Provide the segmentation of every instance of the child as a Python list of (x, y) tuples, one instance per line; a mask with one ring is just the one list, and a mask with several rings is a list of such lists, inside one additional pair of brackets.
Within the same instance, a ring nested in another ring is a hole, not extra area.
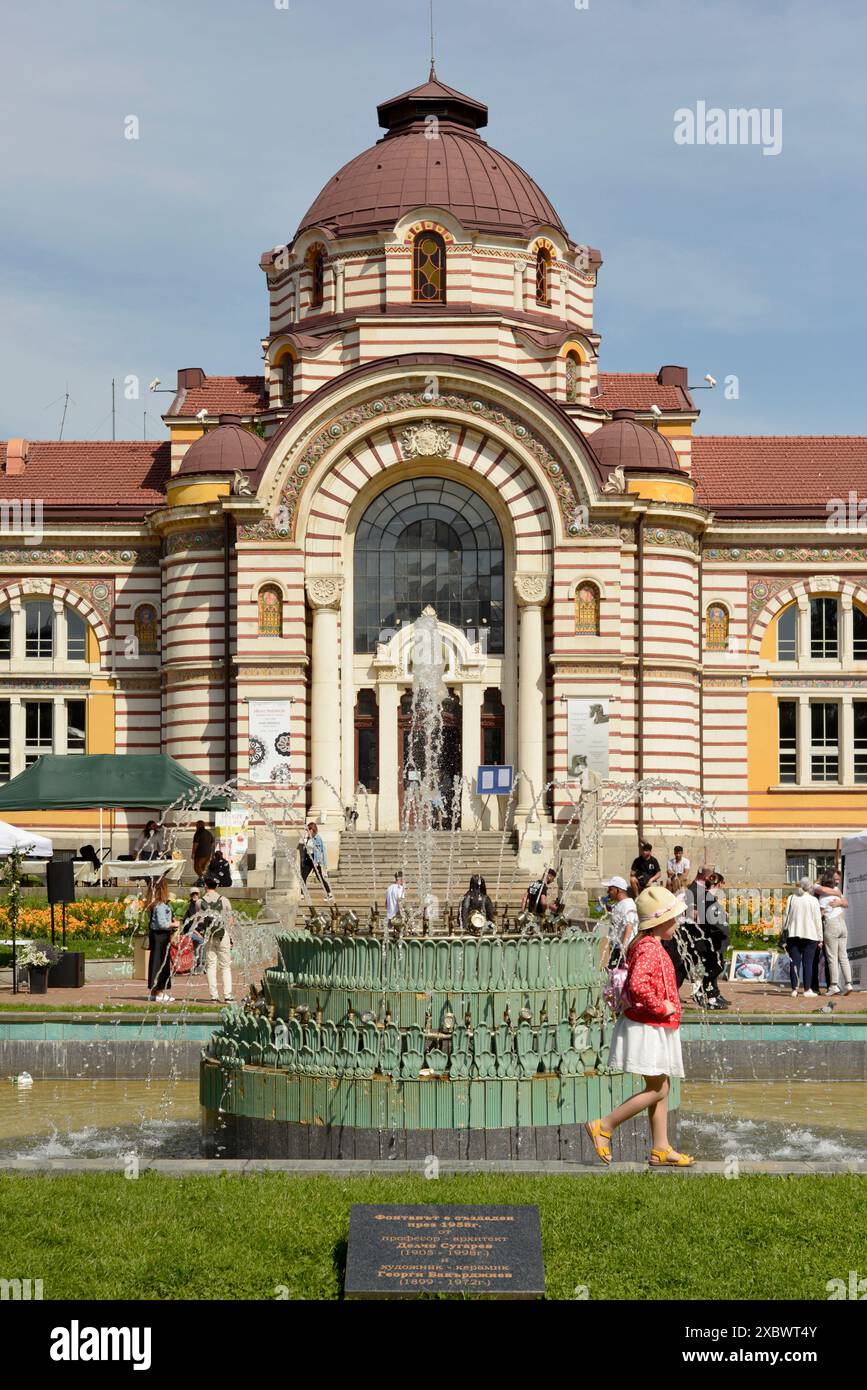
[(679, 1028), (681, 1010), (674, 967), (661, 942), (672, 938), (684, 909), (683, 902), (657, 883), (643, 890), (635, 901), (639, 927), (638, 934), (627, 955), (628, 972), (625, 989), (625, 1010), (618, 1019), (612, 1038), (608, 1065), (616, 1070), (643, 1075), (646, 1087), (601, 1119), (588, 1122), (585, 1126), (600, 1160), (609, 1165), (611, 1161), (610, 1137), (616, 1127), (643, 1110), (648, 1110), (652, 1145), (649, 1163), (651, 1167), (688, 1167), (695, 1159), (674, 1150), (668, 1141), (667, 1122), (670, 1076), (684, 1076)]

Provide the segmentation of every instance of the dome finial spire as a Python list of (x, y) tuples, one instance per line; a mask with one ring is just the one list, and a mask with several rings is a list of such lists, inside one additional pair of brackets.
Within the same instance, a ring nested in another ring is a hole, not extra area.
[(434, 0), (429, 0), (430, 22), (430, 70), (429, 81), (436, 81), (435, 58), (434, 25)]

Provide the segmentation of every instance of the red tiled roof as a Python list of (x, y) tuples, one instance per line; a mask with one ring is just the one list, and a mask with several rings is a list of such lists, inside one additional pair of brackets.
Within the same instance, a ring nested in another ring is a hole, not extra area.
[(228, 414), (253, 415), (267, 409), (268, 400), (263, 376), (207, 376), (201, 386), (187, 388), (178, 392), (169, 408), (168, 415), (193, 418), (202, 409), (206, 409), (210, 417)]
[(847, 499), (851, 488), (861, 497), (867, 495), (867, 436), (694, 436), (691, 444), (692, 472), (698, 484), (697, 502), (717, 511), (747, 508), (765, 509), (771, 515), (803, 510), (807, 514), (825, 514), (831, 498)]
[(590, 405), (609, 411), (621, 408), (628, 408), (648, 412), (654, 403), (663, 411), (694, 411), (695, 407), (681, 387), (673, 384), (660, 385), (654, 373), (598, 373), (599, 394), (590, 398)]
[(30, 441), (25, 472), (9, 476), (5, 473), (6, 441), (0, 441), (0, 500), (11, 499), (42, 501), (44, 506), (87, 509), (112, 507), (139, 508), (143, 512), (164, 502), (166, 481), (170, 472), (170, 446), (168, 442), (148, 441)]

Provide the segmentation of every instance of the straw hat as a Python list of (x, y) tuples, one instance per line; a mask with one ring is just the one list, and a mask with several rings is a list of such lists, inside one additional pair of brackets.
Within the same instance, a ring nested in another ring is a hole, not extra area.
[(643, 890), (635, 899), (640, 931), (647, 930), (682, 916), (686, 910), (684, 900), (660, 885), (654, 884)]

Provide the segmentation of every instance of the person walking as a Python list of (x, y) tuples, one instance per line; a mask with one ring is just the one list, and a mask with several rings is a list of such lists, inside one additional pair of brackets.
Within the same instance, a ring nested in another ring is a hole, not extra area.
[(210, 1000), (214, 1002), (220, 1002), (217, 985), (218, 967), (221, 972), (224, 1002), (233, 1002), (233, 986), (231, 964), (232, 940), (231, 936), (232, 910), (230, 901), (218, 892), (218, 882), (215, 876), (208, 874), (205, 879), (205, 888), (201, 902), (201, 921), (205, 937), (205, 964)]
[(394, 881), (388, 887), (386, 891), (386, 924), (390, 923), (396, 917), (402, 916), (402, 904), (405, 894), (402, 869), (394, 872)]
[(305, 886), (311, 873), (314, 873), (329, 899), (333, 897), (327, 877), (326, 849), (316, 822), (311, 821), (306, 828), (306, 833), (301, 843), (301, 878)]
[(818, 899), (822, 918), (824, 946), (829, 986), (828, 995), (841, 993), (840, 982), (841, 975), (845, 993), (851, 993), (853, 988), (851, 968), (848, 955), (848, 932), (845, 908), (849, 906), (848, 899), (840, 892), (837, 880), (839, 876), (828, 872), (820, 881), (820, 886), (833, 890)]
[(164, 876), (155, 883), (149, 881), (144, 906), (148, 916), (148, 947), (150, 952), (148, 978), (150, 1000), (154, 1002), (174, 1002), (174, 996), (170, 993), (171, 975), (170, 943), (177, 924), (173, 917), (168, 882)]
[(214, 849), (215, 842), (213, 833), (205, 824), (203, 820), (198, 820), (196, 826), (192, 844), (193, 867), (197, 882), (201, 882), (210, 864)]
[(609, 950), (608, 967), (622, 965), (625, 953), (638, 930), (638, 917), (634, 901), (629, 892), (629, 886), (623, 876), (614, 876), (602, 883), (608, 890), (607, 898), (609, 905)]
[(799, 971), (804, 988), (804, 997), (816, 997), (816, 991), (812, 987), (812, 976), (815, 953), (823, 938), (822, 917), (818, 901), (811, 891), (810, 878), (804, 877), (787, 899), (782, 927), (786, 948), (790, 958), (790, 980), (793, 998), (798, 996)]
[(625, 1006), (613, 1031), (608, 1060), (609, 1069), (643, 1076), (645, 1087), (604, 1117), (587, 1122), (585, 1128), (602, 1163), (611, 1164), (610, 1138), (617, 1127), (647, 1109), (651, 1135), (650, 1167), (691, 1167), (695, 1159), (674, 1149), (668, 1139), (668, 1100), (671, 1076), (684, 1077), (679, 1027), (681, 1012), (674, 967), (662, 943), (673, 936), (685, 904), (658, 883), (640, 893), (635, 902), (638, 919), (638, 935), (627, 953), (627, 976), (623, 996)]

